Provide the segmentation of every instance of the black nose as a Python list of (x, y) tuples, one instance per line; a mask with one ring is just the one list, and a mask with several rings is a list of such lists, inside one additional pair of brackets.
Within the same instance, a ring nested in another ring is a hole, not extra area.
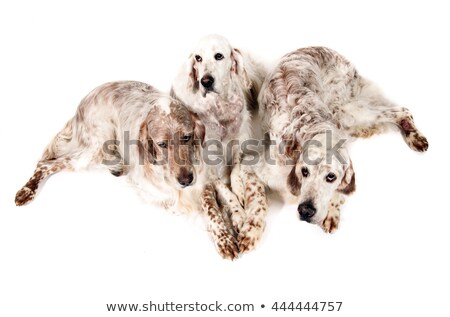
[(317, 210), (316, 209), (313, 204), (312, 201), (306, 201), (298, 206), (298, 210), (300, 217), (301, 220), (305, 221), (310, 222), (311, 218), (315, 215)]
[(182, 175), (178, 176), (178, 180), (179, 184), (183, 186), (184, 187), (189, 186), (192, 182), (194, 177), (192, 173), (185, 173), (187, 174), (182, 173)]
[(206, 75), (202, 77), (201, 82), (202, 86), (205, 88), (211, 88), (214, 82), (214, 78), (210, 75)]

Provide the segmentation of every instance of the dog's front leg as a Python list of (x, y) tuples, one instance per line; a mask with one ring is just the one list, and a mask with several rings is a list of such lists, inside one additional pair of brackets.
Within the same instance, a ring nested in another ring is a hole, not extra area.
[(231, 183), (231, 188), (233, 192), (237, 197), (241, 205), (244, 206), (245, 195), (244, 194), (244, 186), (243, 181), (241, 177), (241, 157), (240, 153), (238, 153), (233, 157), (233, 162), (232, 169), (230, 177)]
[(237, 196), (220, 180), (214, 181), (214, 185), (217, 195), (218, 200), (224, 208), (223, 214), (224, 220), (230, 222), (230, 226), (234, 231), (234, 232), (238, 233), (242, 226), (245, 219), (245, 211), (244, 209), (238, 200)]
[(265, 218), (268, 211), (268, 204), (264, 184), (254, 172), (243, 171), (241, 174), (243, 178), (245, 191), (245, 199), (244, 201), (246, 214), (247, 216), (241, 229), (239, 232), (238, 237), (239, 248), (240, 252), (248, 252), (254, 249), (261, 238), (265, 228), (266, 223)]
[(327, 217), (326, 217), (321, 226), (323, 230), (327, 233), (333, 233), (338, 229), (340, 220), (340, 209), (341, 205), (345, 202), (345, 198), (343, 194), (337, 193), (335, 193), (330, 201), (328, 211)]
[(219, 254), (224, 258), (233, 260), (239, 256), (239, 251), (236, 239), (231, 228), (228, 227), (217, 201), (216, 192), (214, 186), (210, 183), (205, 186), (201, 199), (202, 203), (202, 208), (208, 220), (208, 229), (211, 234)]

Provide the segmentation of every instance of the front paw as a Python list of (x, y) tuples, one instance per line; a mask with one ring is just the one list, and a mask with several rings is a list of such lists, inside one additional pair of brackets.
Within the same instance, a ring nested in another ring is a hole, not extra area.
[(265, 223), (260, 219), (253, 217), (247, 219), (238, 235), (238, 243), (240, 252), (245, 253), (250, 251), (254, 249), (261, 238), (265, 227)]
[(337, 214), (331, 214), (329, 213), (321, 225), (321, 228), (327, 233), (332, 233), (336, 232), (339, 226), (340, 218), (341, 217)]
[(239, 257), (239, 251), (237, 241), (235, 237), (228, 232), (230, 231), (222, 230), (215, 234), (214, 237), (215, 243), (218, 253), (225, 259), (233, 260)]

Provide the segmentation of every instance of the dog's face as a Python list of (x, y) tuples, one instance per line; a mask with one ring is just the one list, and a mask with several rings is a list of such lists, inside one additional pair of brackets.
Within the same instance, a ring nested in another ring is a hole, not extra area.
[(195, 165), (199, 163), (195, 155), (198, 149), (203, 141), (205, 132), (204, 127), (196, 115), (189, 111), (186, 107), (176, 100), (160, 98), (158, 101), (161, 105), (154, 108), (149, 114), (146, 120), (142, 124), (140, 130), (141, 158), (143, 155), (144, 161), (144, 168), (148, 177), (152, 177), (153, 173), (162, 173), (165, 181), (173, 187), (181, 189), (194, 184), (196, 180), (196, 172)]
[(336, 155), (329, 155), (330, 151), (327, 147), (323, 137), (320, 136), (314, 139), (318, 142), (304, 148), (295, 165), (292, 169), (288, 177), (287, 184), (291, 193), (298, 197), (298, 212), (301, 220), (316, 224), (322, 224), (327, 215), (330, 202), (336, 191), (348, 195), (355, 191), (355, 175), (348, 152), (344, 147), (337, 150)]
[(224, 93), (229, 85), (233, 75), (239, 75), (243, 81), (248, 81), (246, 73), (243, 64), (243, 58), (239, 50), (233, 49), (224, 37), (216, 35), (210, 35), (201, 39), (193, 53), (189, 58), (188, 69), (190, 79), (189, 84), (194, 91), (200, 91), (203, 97), (210, 93), (215, 93), (220, 95)]

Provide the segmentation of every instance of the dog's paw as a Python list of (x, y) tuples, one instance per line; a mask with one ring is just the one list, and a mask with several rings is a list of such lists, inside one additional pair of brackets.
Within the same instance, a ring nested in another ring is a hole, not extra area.
[(428, 142), (425, 136), (421, 134), (419, 130), (415, 126), (413, 121), (412, 116), (400, 120), (400, 124), (399, 124), (402, 130), (404, 135), (405, 141), (412, 150), (419, 152), (423, 152), (427, 151), (428, 147)]
[(237, 241), (234, 235), (230, 229), (224, 226), (211, 231), (212, 235), (216, 248), (218, 252), (224, 259), (228, 259), (232, 260), (236, 259), (239, 255), (239, 251)]
[(331, 214), (329, 213), (321, 225), (321, 228), (327, 233), (335, 233), (339, 226), (340, 218), (339, 214)]
[(216, 247), (218, 251), (219, 254), (225, 259), (233, 260), (239, 257), (239, 251), (237, 242), (235, 237), (231, 235), (226, 231), (224, 231), (220, 233), (215, 241)]
[(24, 187), (18, 191), (15, 198), (15, 204), (18, 206), (22, 206), (28, 203), (34, 199), (35, 195), (35, 191), (27, 187)]
[(410, 134), (404, 138), (409, 147), (413, 150), (419, 152), (423, 152), (427, 151), (429, 145), (427, 140), (425, 136), (423, 136), (420, 132), (416, 130), (415, 132), (408, 133)]
[(238, 239), (239, 250), (242, 254), (250, 251), (254, 249), (261, 238), (264, 231), (265, 224), (262, 219), (257, 219), (254, 217), (250, 217), (244, 224), (241, 230), (238, 235)]

